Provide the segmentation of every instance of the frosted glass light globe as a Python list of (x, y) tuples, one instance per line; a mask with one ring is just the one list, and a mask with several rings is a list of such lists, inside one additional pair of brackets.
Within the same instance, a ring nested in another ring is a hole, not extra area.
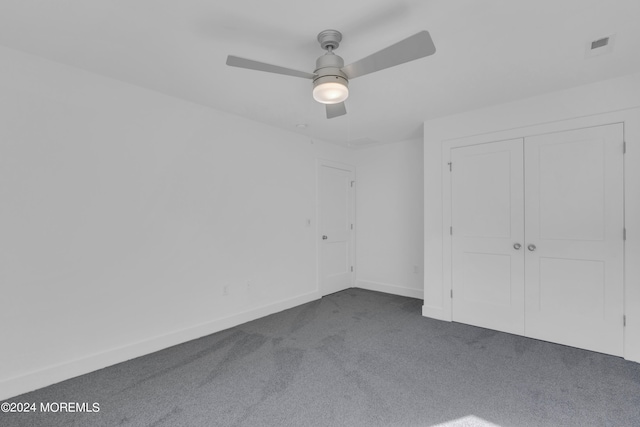
[(348, 87), (344, 84), (336, 82), (325, 82), (314, 87), (313, 94), (314, 99), (319, 102), (325, 104), (335, 104), (343, 102), (347, 99), (349, 94)]

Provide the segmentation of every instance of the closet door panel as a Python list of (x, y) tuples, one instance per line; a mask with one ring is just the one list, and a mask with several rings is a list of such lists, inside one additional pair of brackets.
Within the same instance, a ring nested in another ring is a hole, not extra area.
[(531, 337), (615, 355), (622, 355), (623, 275), (623, 178), (622, 123), (525, 138), (525, 145), (525, 281), (525, 335)]
[(522, 139), (518, 139), (451, 149), (452, 171), (451, 175), (452, 207), (452, 281), (453, 297), (452, 314), (455, 321), (517, 334), (524, 334), (524, 271), (523, 248), (515, 249), (514, 244), (523, 244), (523, 184)]

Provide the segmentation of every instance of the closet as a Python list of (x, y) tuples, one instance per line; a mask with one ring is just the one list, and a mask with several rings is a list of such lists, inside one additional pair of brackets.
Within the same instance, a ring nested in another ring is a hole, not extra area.
[(624, 279), (623, 275), (624, 227), (623, 124), (619, 123), (468, 146), (451, 148), (450, 180), (451, 196), (451, 249), (452, 317), (455, 321), (615, 355), (623, 355)]

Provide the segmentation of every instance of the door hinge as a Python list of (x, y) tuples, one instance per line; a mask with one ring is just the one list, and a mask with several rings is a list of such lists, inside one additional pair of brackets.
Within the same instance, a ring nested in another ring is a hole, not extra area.
[(452, 162), (448, 162), (448, 164), (450, 172), (452, 171)]
[(350, 268), (351, 273), (352, 272), (354, 271), (354, 267), (352, 265)]
[(623, 240), (627, 241), (626, 240), (627, 238), (626, 236), (627, 232), (626, 234), (626, 228), (627, 227), (623, 228)]
[(627, 146), (626, 141), (623, 141), (623, 154), (626, 154), (626, 148)]
[(451, 288), (450, 293), (450, 297), (453, 298), (453, 291)]
[(353, 224), (350, 224), (350, 228), (352, 231), (354, 227)]
[(351, 181), (350, 184), (351, 187), (355, 187), (354, 186), (355, 181)]
[(626, 315), (623, 315), (623, 327), (626, 327)]
[(452, 235), (452, 226), (450, 226), (450, 235)]

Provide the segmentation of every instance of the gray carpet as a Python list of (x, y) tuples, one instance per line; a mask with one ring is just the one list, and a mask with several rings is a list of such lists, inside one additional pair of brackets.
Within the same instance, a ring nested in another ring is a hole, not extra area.
[(11, 399), (15, 402), (99, 402), (99, 413), (53, 414), (0, 414), (1, 426), (418, 426), (640, 426), (640, 365), (623, 359), (460, 324), (442, 322), (422, 317), (420, 300), (351, 288), (308, 304)]

